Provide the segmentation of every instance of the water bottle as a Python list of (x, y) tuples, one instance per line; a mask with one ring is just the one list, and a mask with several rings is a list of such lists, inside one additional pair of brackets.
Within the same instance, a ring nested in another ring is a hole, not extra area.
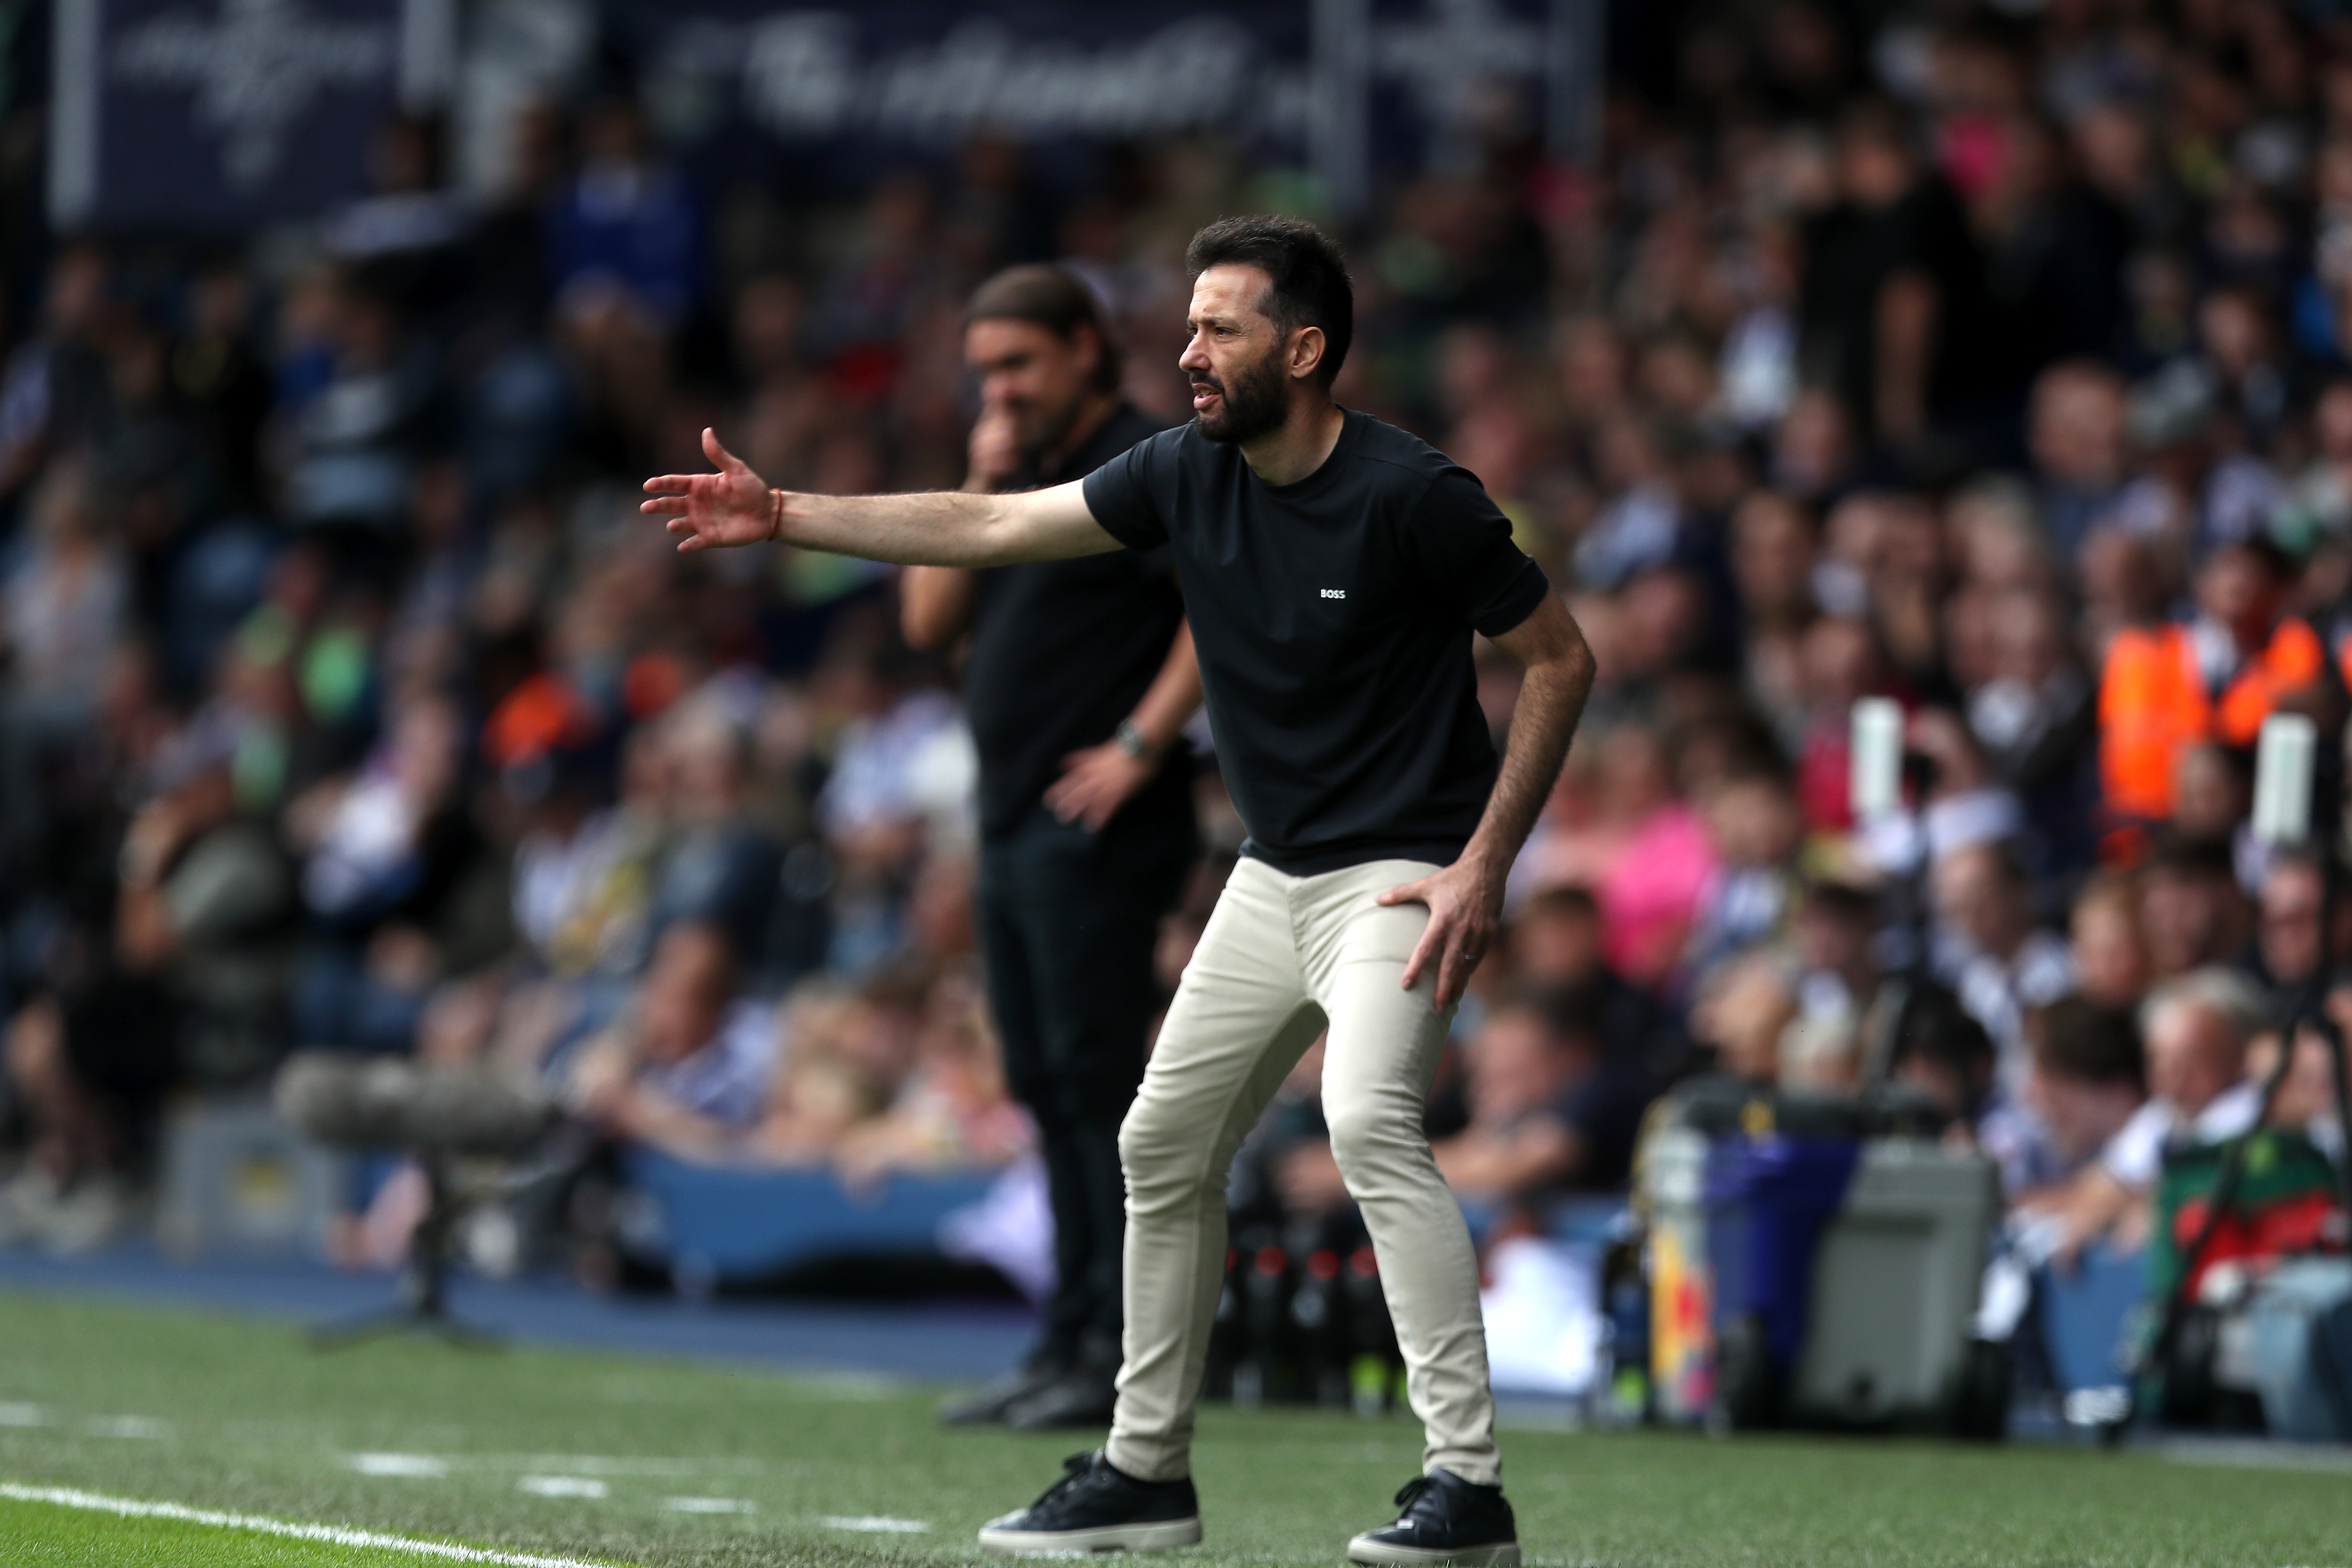
[(1235, 1373), (1246, 1344), (1241, 1305), (1239, 1275), (1241, 1256), (1237, 1247), (1227, 1247), (1223, 1280), (1212, 1326), (1202, 1386), (1202, 1398), (1213, 1401), (1232, 1401), (1234, 1396)]
[(1650, 1294), (1640, 1231), (1629, 1215), (1613, 1225), (1601, 1258), (1601, 1296), (1603, 1321), (1603, 1342), (1595, 1416), (1601, 1424), (1618, 1426), (1638, 1426), (1649, 1417), (1651, 1403), (1650, 1333)]
[(1248, 1253), (1241, 1276), (1241, 1304), (1244, 1347), (1234, 1370), (1234, 1402), (1238, 1407), (1251, 1407), (1291, 1396), (1292, 1374), (1287, 1313), (1291, 1283), (1289, 1258), (1282, 1247), (1269, 1242)]
[(1349, 1368), (1349, 1401), (1359, 1415), (1374, 1418), (1389, 1409), (1399, 1364), (1392, 1326), (1380, 1277), (1376, 1254), (1370, 1246), (1357, 1247), (1349, 1259), (1345, 1280), (1351, 1354)]
[(1338, 1253), (1328, 1247), (1310, 1251), (1291, 1298), (1290, 1319), (1298, 1362), (1297, 1397), (1318, 1405), (1345, 1406), (1350, 1402), (1349, 1373), (1348, 1312)]

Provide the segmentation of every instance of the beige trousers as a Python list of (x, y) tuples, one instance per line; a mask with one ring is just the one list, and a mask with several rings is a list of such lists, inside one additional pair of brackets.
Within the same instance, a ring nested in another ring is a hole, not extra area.
[(1196, 1405), (1226, 1256), (1226, 1178), (1236, 1151), (1290, 1069), (1328, 1023), (1321, 1092), (1335, 1158), (1369, 1227), (1408, 1374), (1409, 1400), (1426, 1427), (1425, 1468), (1444, 1468), (1476, 1484), (1500, 1479), (1475, 1258), (1460, 1210), (1439, 1173), (1422, 1128), (1424, 1100), (1446, 1037), (1447, 1016), (1433, 1009), (1434, 965), (1407, 992), (1401, 973), (1428, 921), (1423, 905), (1378, 906), (1376, 894), (1437, 869), (1422, 861), (1382, 860), (1318, 876), (1291, 877), (1248, 858), (1237, 863), (1181, 981), (1118, 1139), (1127, 1187), (1124, 1358), (1108, 1457), (1120, 1469), (1148, 1480), (1186, 1476)]

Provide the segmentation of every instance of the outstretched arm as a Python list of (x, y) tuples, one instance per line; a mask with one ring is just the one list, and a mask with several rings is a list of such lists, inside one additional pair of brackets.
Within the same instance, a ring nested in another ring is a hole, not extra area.
[(764, 542), (781, 542), (879, 561), (915, 564), (987, 566), (1108, 552), (1122, 545), (1094, 521), (1077, 481), (1045, 489), (1008, 494), (940, 492), (887, 496), (833, 497), (773, 490), (706, 429), (702, 442), (716, 473), (661, 476), (646, 480), (643, 513), (668, 518), (667, 531), (680, 536), (680, 552)]
[(1439, 965), (1435, 1002), (1440, 1010), (1457, 1000), (1498, 927), (1507, 875), (1555, 783), (1595, 678), (1596, 664), (1580, 629), (1559, 597), (1549, 593), (1519, 626), (1492, 640), (1528, 669), (1515, 707), (1500, 773), (1479, 826), (1459, 859), (1441, 872), (1381, 894), (1381, 904), (1423, 902), (1431, 910), (1429, 923), (1402, 975), (1404, 987), (1412, 989), (1429, 963)]

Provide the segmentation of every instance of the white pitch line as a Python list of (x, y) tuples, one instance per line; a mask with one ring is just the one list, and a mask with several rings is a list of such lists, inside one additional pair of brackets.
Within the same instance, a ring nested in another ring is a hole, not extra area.
[(518, 1489), (526, 1493), (548, 1498), (601, 1500), (609, 1496), (609, 1486), (603, 1480), (578, 1477), (533, 1475), (521, 1478), (517, 1484)]
[(610, 1568), (590, 1560), (509, 1552), (448, 1542), (329, 1525), (306, 1523), (189, 1507), (182, 1504), (119, 1498), (71, 1489), (33, 1487), (0, 1481), (0, 1499), (47, 1504), (130, 1518), (150, 1518), (352, 1547), (395, 1552), (462, 1562), (501, 1565), (505, 1568)]
[(894, 1533), (911, 1533), (928, 1531), (931, 1527), (927, 1521), (883, 1516), (820, 1516), (816, 1522), (828, 1528), (852, 1531)]
[(718, 1470), (756, 1470), (761, 1468), (760, 1460), (722, 1455), (702, 1458), (625, 1458), (588, 1455), (512, 1455), (487, 1454), (462, 1456), (467, 1465), (503, 1465), (535, 1473), (599, 1476), (692, 1477)]
[(384, 1478), (446, 1479), (450, 1468), (447, 1461), (432, 1456), (382, 1452), (366, 1452), (344, 1456), (347, 1466), (361, 1475)]

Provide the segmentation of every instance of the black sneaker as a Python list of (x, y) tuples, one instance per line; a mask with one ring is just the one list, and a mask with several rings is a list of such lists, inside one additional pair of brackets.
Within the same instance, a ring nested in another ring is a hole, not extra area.
[(940, 1410), (940, 1420), (949, 1426), (989, 1425), (1003, 1422), (1013, 1408), (1056, 1384), (1066, 1376), (1071, 1365), (1068, 1358), (1041, 1352), (1027, 1358), (1020, 1367), (1002, 1375), (978, 1390), (947, 1403)]
[(1103, 1429), (1110, 1425), (1115, 1410), (1117, 1395), (1115, 1375), (1078, 1367), (1008, 1405), (1001, 1417), (1004, 1425), (1017, 1431), (1035, 1431), (1078, 1428)]
[(1402, 1511), (1393, 1525), (1354, 1536), (1348, 1548), (1348, 1560), (1363, 1564), (1465, 1564), (1479, 1568), (1515, 1568), (1521, 1562), (1512, 1510), (1498, 1486), (1479, 1486), (1441, 1468), (1410, 1481), (1395, 1497)]
[(1190, 1479), (1151, 1483), (1126, 1475), (1097, 1452), (1074, 1456), (1065, 1462), (1066, 1475), (1027, 1509), (992, 1520), (980, 1531), (978, 1540), (982, 1549), (1014, 1555), (1064, 1554), (1096, 1552), (1162, 1550), (1198, 1543), (1202, 1537), (1195, 1490)]
[(1001, 1420), (1013, 1429), (1033, 1431), (1072, 1428), (1108, 1428), (1115, 1410), (1120, 1358), (1118, 1344), (1096, 1340), (1087, 1343), (1060, 1374), (1005, 1406)]

